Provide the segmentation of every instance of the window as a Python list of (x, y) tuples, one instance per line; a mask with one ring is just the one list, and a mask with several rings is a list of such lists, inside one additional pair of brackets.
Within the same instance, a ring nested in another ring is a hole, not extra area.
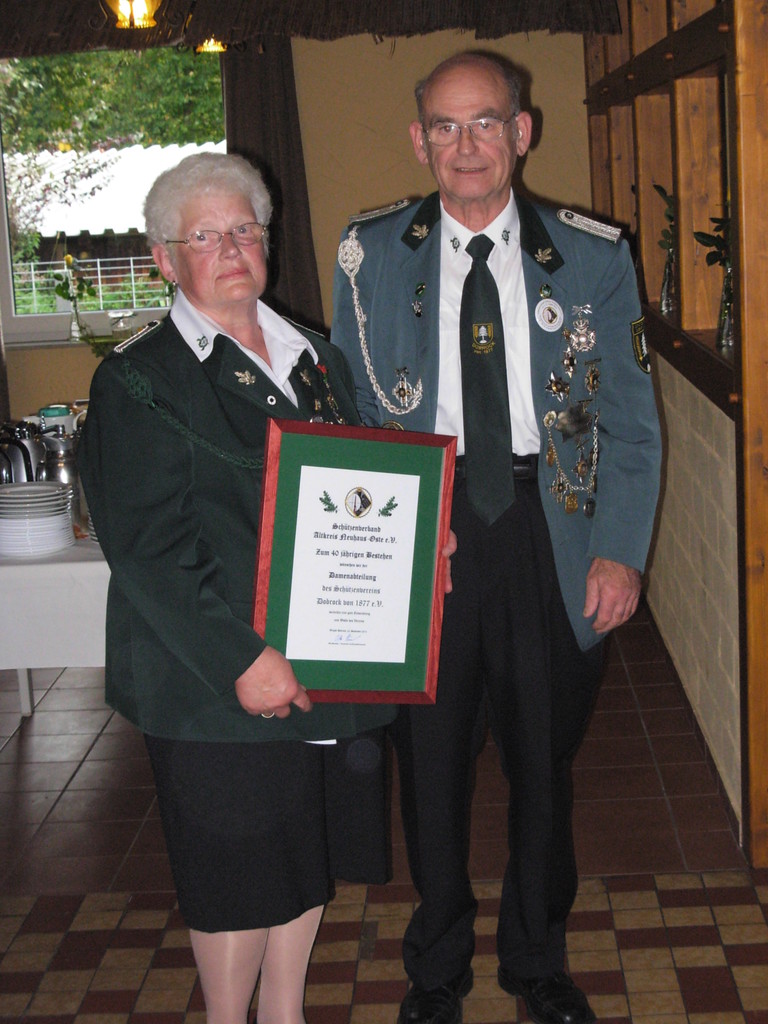
[(199, 148), (225, 150), (219, 61), (215, 58), (168, 49), (140, 52), (102, 52), (0, 62), (0, 212), (0, 309), (4, 342), (40, 344), (66, 340), (70, 336), (71, 304), (55, 290), (66, 282), (65, 256), (74, 258), (76, 277), (85, 280), (78, 306), (88, 327), (97, 337), (108, 337), (116, 321), (137, 327), (155, 317), (168, 300), (164, 281), (156, 273), (143, 232), (142, 201), (149, 187), (160, 172)]

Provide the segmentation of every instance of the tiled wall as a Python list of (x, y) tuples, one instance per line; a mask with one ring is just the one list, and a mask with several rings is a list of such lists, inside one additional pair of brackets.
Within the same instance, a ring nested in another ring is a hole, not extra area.
[(735, 424), (660, 357), (655, 361), (662, 428), (665, 438), (665, 467), (657, 531), (648, 577), (648, 603), (686, 691), (737, 818), (742, 821), (739, 690), (737, 529)]

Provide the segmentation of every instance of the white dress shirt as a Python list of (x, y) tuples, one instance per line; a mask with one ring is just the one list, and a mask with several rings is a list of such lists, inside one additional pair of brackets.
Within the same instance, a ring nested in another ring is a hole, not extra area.
[(226, 336), (268, 376), (297, 407), (296, 396), (288, 378), (303, 351), (308, 350), (314, 362), (318, 360), (317, 353), (311, 344), (297, 329), (259, 300), (257, 304), (257, 319), (262, 332), (270, 360), (269, 364), (256, 353), (242, 345), (223, 328), (191, 304), (178, 286), (177, 288), (170, 316), (185, 341), (201, 361), (205, 360), (213, 349), (213, 341), (217, 333)]
[[(520, 244), (520, 226), (516, 205), (510, 193), (510, 200), (504, 211), (481, 232), (495, 243), (487, 262), (498, 287), (502, 313), (513, 449), (519, 455), (539, 453), (540, 437), (534, 411), (531, 384), (529, 323)], [(461, 299), (464, 282), (472, 263), (465, 247), (475, 234), (448, 214), (441, 203), (440, 336), (438, 399), (436, 432), (458, 436), (457, 453), (464, 454), (464, 448), (459, 329)]]

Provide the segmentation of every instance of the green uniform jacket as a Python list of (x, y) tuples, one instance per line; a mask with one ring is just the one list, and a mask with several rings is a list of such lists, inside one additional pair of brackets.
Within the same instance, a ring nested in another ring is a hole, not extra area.
[[(285, 720), (247, 715), (236, 698), (234, 682), (264, 649), (265, 641), (252, 630), (252, 602), (264, 443), (268, 418), (309, 419), (309, 410), (297, 409), (232, 341), (218, 335), (209, 358), (200, 363), (169, 318), (102, 362), (93, 379), (88, 415), (78, 454), (79, 468), (95, 529), (112, 572), (107, 606), (106, 695), (108, 703), (147, 734), (177, 739), (231, 741), (332, 738), (353, 735), (389, 720), (394, 710), (384, 705), (316, 704), (308, 714), (295, 709)], [(341, 352), (319, 336), (302, 329), (327, 367), (333, 391), (346, 422), (358, 423), (351, 372)]]
[[(599, 226), (516, 197), (520, 223), (523, 272), (529, 316), (532, 396), (540, 434), (539, 485), (565, 606), (578, 641), (584, 650), (600, 640), (583, 613), (588, 568), (596, 555), (644, 570), (659, 489), (660, 434), (633, 265), (626, 241), (613, 242), (590, 232)], [(377, 426), (389, 420), (408, 430), (435, 432), (438, 390), (440, 291), (440, 206), (437, 192), (422, 202), (354, 220), (342, 236), (342, 247), (335, 277), (332, 340), (347, 356), (355, 377), (357, 406), (365, 423)], [(582, 454), (588, 459), (595, 425), (598, 433), (597, 492), (573, 491), (573, 502), (566, 501), (569, 490), (584, 483), (574, 472)], [(407, 385), (422, 394), (420, 401), (400, 404), (398, 389), (403, 368), (407, 370)], [(582, 408), (591, 419), (573, 432)], [(575, 323), (581, 317), (587, 324), (580, 339)], [(571, 331), (570, 357), (564, 329)], [(381, 396), (398, 411), (386, 408)], [(364, 331), (367, 354), (360, 339)]]

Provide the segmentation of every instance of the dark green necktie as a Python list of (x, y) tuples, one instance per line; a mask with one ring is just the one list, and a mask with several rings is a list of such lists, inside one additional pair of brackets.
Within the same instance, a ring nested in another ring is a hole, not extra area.
[(473, 261), (463, 287), (460, 315), (460, 343), (467, 494), (471, 507), (488, 525), (492, 523), (514, 502), (513, 458), (503, 330), (498, 289), (486, 262), (494, 243), (485, 235), (474, 236), (466, 248)]

